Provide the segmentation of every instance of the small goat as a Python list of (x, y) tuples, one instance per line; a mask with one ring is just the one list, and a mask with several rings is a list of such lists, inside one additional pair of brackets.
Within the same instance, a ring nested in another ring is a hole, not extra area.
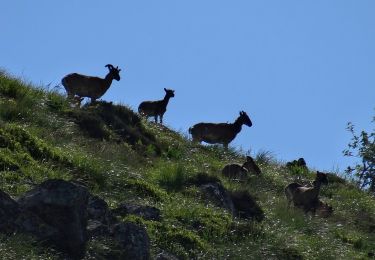
[(227, 149), (229, 144), (236, 136), (241, 130), (243, 124), (244, 124), (250, 127), (252, 126), (252, 122), (248, 116), (244, 111), (241, 111), (239, 116), (234, 123), (199, 123), (194, 125), (193, 127), (189, 128), (189, 132), (192, 136), (193, 142), (199, 142), (199, 143), (203, 141), (207, 143), (214, 144), (218, 143), (223, 144), (225, 149)]
[(306, 170), (308, 169), (307, 167), (306, 160), (305, 162), (304, 158), (299, 158), (298, 160), (294, 160), (286, 163), (286, 167), (290, 169), (294, 167), (300, 167)]
[(248, 171), (248, 172), (256, 175), (260, 175), (261, 174), (261, 170), (260, 169), (251, 156), (246, 156), (247, 161), (243, 164), (243, 168), (244, 166)]
[(328, 204), (323, 202), (319, 200), (314, 210), (319, 217), (326, 218), (330, 217), (333, 213), (333, 207), (328, 205)]
[(316, 178), (313, 183), (313, 187), (307, 187), (302, 185), (298, 183), (292, 183), (285, 187), (285, 194), (288, 201), (288, 208), (289, 208), (292, 200), (295, 206), (303, 208), (305, 212), (312, 210), (314, 213), (316, 208), (319, 201), (319, 194), (321, 185), (323, 184), (327, 185), (328, 183), (327, 174), (317, 171)]
[(138, 110), (139, 114), (146, 117), (150, 117), (153, 116), (155, 121), (156, 124), (157, 122), (158, 115), (160, 117), (160, 121), (161, 125), (163, 121), (163, 116), (166, 111), (167, 106), (170, 98), (174, 97), (174, 90), (172, 90), (164, 88), (165, 93), (166, 92), (165, 96), (163, 100), (153, 101), (145, 101), (140, 104), (138, 108)]
[(236, 163), (226, 165), (222, 170), (222, 175), (230, 179), (234, 179), (243, 180), (247, 179), (248, 175), (249, 174), (253, 174), (260, 175), (261, 171), (254, 161), (252, 157), (248, 156), (246, 157), (247, 161), (241, 165)]
[[(107, 91), (111, 84), (114, 79), (118, 81), (121, 79), (119, 73), (122, 69), (115, 68), (113, 65), (109, 64), (105, 66), (109, 69), (109, 72), (104, 79), (97, 77), (83, 75), (76, 73), (72, 73), (65, 76), (62, 80), (62, 84), (67, 92), (68, 98), (75, 100), (79, 100), (83, 97), (87, 97), (91, 98), (91, 102), (94, 103), (96, 99), (100, 98)], [(74, 97), (78, 95), (78, 99)]]

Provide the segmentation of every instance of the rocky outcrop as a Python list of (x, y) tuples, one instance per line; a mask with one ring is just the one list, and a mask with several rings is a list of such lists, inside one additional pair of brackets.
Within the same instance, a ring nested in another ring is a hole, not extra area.
[(122, 249), (122, 259), (129, 259), (146, 260), (150, 259), (150, 242), (149, 237), (145, 229), (145, 228), (130, 222), (121, 223), (114, 225), (111, 231), (113, 236), (117, 241)]
[(73, 256), (79, 258), (83, 256), (85, 252), (85, 247), (87, 240), (87, 234), (86, 230), (87, 222), (87, 206), (89, 194), (86, 188), (80, 185), (62, 180), (47, 180), (19, 198), (18, 202), (22, 210), (30, 212), (40, 218), (43, 222), (57, 230), (56, 234), (49, 238), (53, 243), (64, 251)]
[[(84, 257), (86, 250), (86, 243), (90, 237), (105, 236), (116, 241), (119, 246), (115, 255), (121, 255), (120, 259), (150, 259), (150, 241), (145, 228), (130, 222), (124, 223), (118, 222), (104, 200), (89, 193), (85, 187), (77, 183), (60, 180), (48, 180), (23, 195), (16, 201), (0, 190), (0, 233), (11, 235), (15, 232), (31, 234), (40, 241), (52, 245), (68, 255), (73, 259), (79, 259)], [(117, 209), (117, 213), (135, 214), (150, 220), (160, 220), (160, 211), (156, 208), (131, 204), (123, 204)]]
[(200, 186), (201, 191), (203, 196), (205, 199), (210, 201), (217, 206), (226, 209), (230, 214), (235, 215), (236, 213), (232, 200), (229, 194), (222, 184), (217, 182), (213, 182), (215, 183), (210, 183)]
[(235, 191), (230, 193), (230, 196), (234, 205), (236, 212), (236, 216), (242, 218), (248, 219), (252, 219), (257, 221), (261, 221), (264, 219), (264, 215), (263, 211), (256, 201), (250, 194), (248, 191)]
[(232, 216), (241, 218), (250, 219), (258, 221), (262, 221), (264, 217), (263, 211), (254, 198), (246, 191), (241, 191), (231, 192), (227, 191), (223, 185), (218, 182), (209, 183), (199, 186), (204, 199), (208, 200), (217, 206), (226, 209)]
[(9, 195), (0, 190), (0, 232), (9, 234), (14, 232), (16, 228), (16, 226), (14, 222), (14, 219), (19, 215), (20, 211), (19, 207), (17, 202), (12, 199)]

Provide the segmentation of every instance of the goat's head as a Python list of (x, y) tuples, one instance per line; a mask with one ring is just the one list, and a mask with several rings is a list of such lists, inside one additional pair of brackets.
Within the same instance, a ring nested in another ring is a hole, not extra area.
[(120, 77), (119, 72), (122, 70), (117, 67), (119, 66), (115, 67), (113, 65), (109, 64), (108, 64), (104, 67), (106, 67), (110, 70), (109, 71), (113, 78), (114, 79), (118, 81), (120, 80)]
[(246, 158), (247, 162), (254, 163), (255, 163), (252, 157), (250, 156), (246, 156)]
[(169, 97), (174, 97), (175, 95), (174, 94), (174, 90), (164, 88), (165, 93), (166, 91), (166, 96)]
[(307, 166), (306, 162), (305, 162), (304, 158), (299, 158), (297, 162), (297, 165), (300, 166)]
[(323, 184), (328, 185), (328, 181), (327, 174), (322, 172), (317, 171), (316, 180), (317, 181), (318, 181)]
[(242, 123), (250, 127), (252, 126), (252, 122), (249, 117), (246, 113), (247, 112), (242, 111), (240, 112), (240, 116), (239, 118), (241, 123)]

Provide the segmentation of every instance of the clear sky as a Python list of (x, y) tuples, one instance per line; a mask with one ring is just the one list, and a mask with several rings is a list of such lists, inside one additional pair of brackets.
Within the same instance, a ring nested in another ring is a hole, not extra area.
[(63, 75), (73, 72), (104, 77), (108, 70), (103, 66), (110, 63), (123, 69), (119, 83), (115, 81), (102, 99), (127, 104), (135, 110), (141, 101), (161, 99), (164, 95), (163, 87), (174, 89), (176, 97), (170, 101), (165, 117), (165, 123), (172, 128), (187, 133), (188, 128), (198, 122), (233, 122), (241, 109), (246, 111), (254, 123), (252, 128), (245, 127), (231, 145), (256, 153), (261, 150), (271, 151), (281, 160), (285, 161), (304, 157), (309, 165), (320, 170), (344, 169), (350, 162), (342, 156), (342, 151), (350, 140), (350, 136), (345, 129), (347, 121), (351, 121), (360, 129), (372, 130), (371, 119), (375, 111), (375, 1), (371, 0), (319, 0), (315, 1), (281, 0), (236, 1), (202, 0), (177, 1), (173, 0), (102, 1), (96, 0), (65, 1), (35, 0), (2, 0), (0, 6), (0, 66), (12, 74), (41, 85), (58, 85)]

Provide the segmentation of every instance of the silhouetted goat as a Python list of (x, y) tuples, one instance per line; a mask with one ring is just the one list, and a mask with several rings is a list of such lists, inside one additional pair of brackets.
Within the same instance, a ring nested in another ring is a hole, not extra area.
[(160, 123), (162, 124), (163, 118), (163, 116), (166, 111), (167, 106), (170, 98), (175, 96), (174, 94), (174, 90), (172, 90), (164, 88), (165, 93), (166, 92), (165, 96), (163, 100), (153, 101), (145, 101), (140, 104), (138, 108), (138, 110), (139, 114), (146, 117), (150, 117), (153, 116), (155, 120), (155, 123), (157, 123), (157, 119), (159, 115), (160, 119)]
[(302, 185), (298, 183), (292, 183), (285, 187), (285, 194), (288, 201), (288, 208), (293, 200), (295, 206), (303, 208), (305, 212), (311, 211), (315, 212), (315, 210), (319, 204), (319, 198), (318, 198), (320, 190), (321, 185), (323, 184), (327, 185), (328, 183), (327, 174), (317, 171), (316, 178), (313, 183), (313, 187), (307, 187)]
[(300, 167), (306, 170), (308, 170), (306, 162), (304, 159), (305, 158), (299, 158), (298, 160), (294, 160), (286, 163), (286, 167), (290, 169), (294, 167)]
[(254, 161), (252, 157), (248, 156), (247, 157), (247, 161), (242, 165), (235, 163), (226, 165), (222, 170), (223, 177), (224, 176), (228, 178), (231, 179), (245, 180), (248, 176), (248, 174), (253, 174), (260, 175), (261, 171)]
[(239, 116), (234, 123), (199, 123), (194, 125), (193, 127), (189, 128), (189, 132), (192, 136), (193, 142), (201, 142), (203, 141), (207, 143), (214, 144), (223, 144), (225, 149), (227, 149), (229, 144), (236, 136), (241, 130), (243, 124), (244, 124), (250, 127), (252, 126), (252, 122), (248, 116), (244, 111), (241, 111)]
[(62, 84), (67, 92), (68, 98), (75, 100), (75, 96), (78, 96), (78, 100), (83, 97), (87, 97), (91, 98), (91, 102), (95, 102), (95, 100), (103, 96), (110, 86), (113, 80), (114, 79), (118, 81), (121, 79), (119, 73), (122, 69), (115, 68), (113, 65), (109, 64), (105, 66), (109, 69), (109, 72), (104, 79), (97, 77), (83, 75), (76, 73), (72, 73), (65, 76), (62, 80)]

